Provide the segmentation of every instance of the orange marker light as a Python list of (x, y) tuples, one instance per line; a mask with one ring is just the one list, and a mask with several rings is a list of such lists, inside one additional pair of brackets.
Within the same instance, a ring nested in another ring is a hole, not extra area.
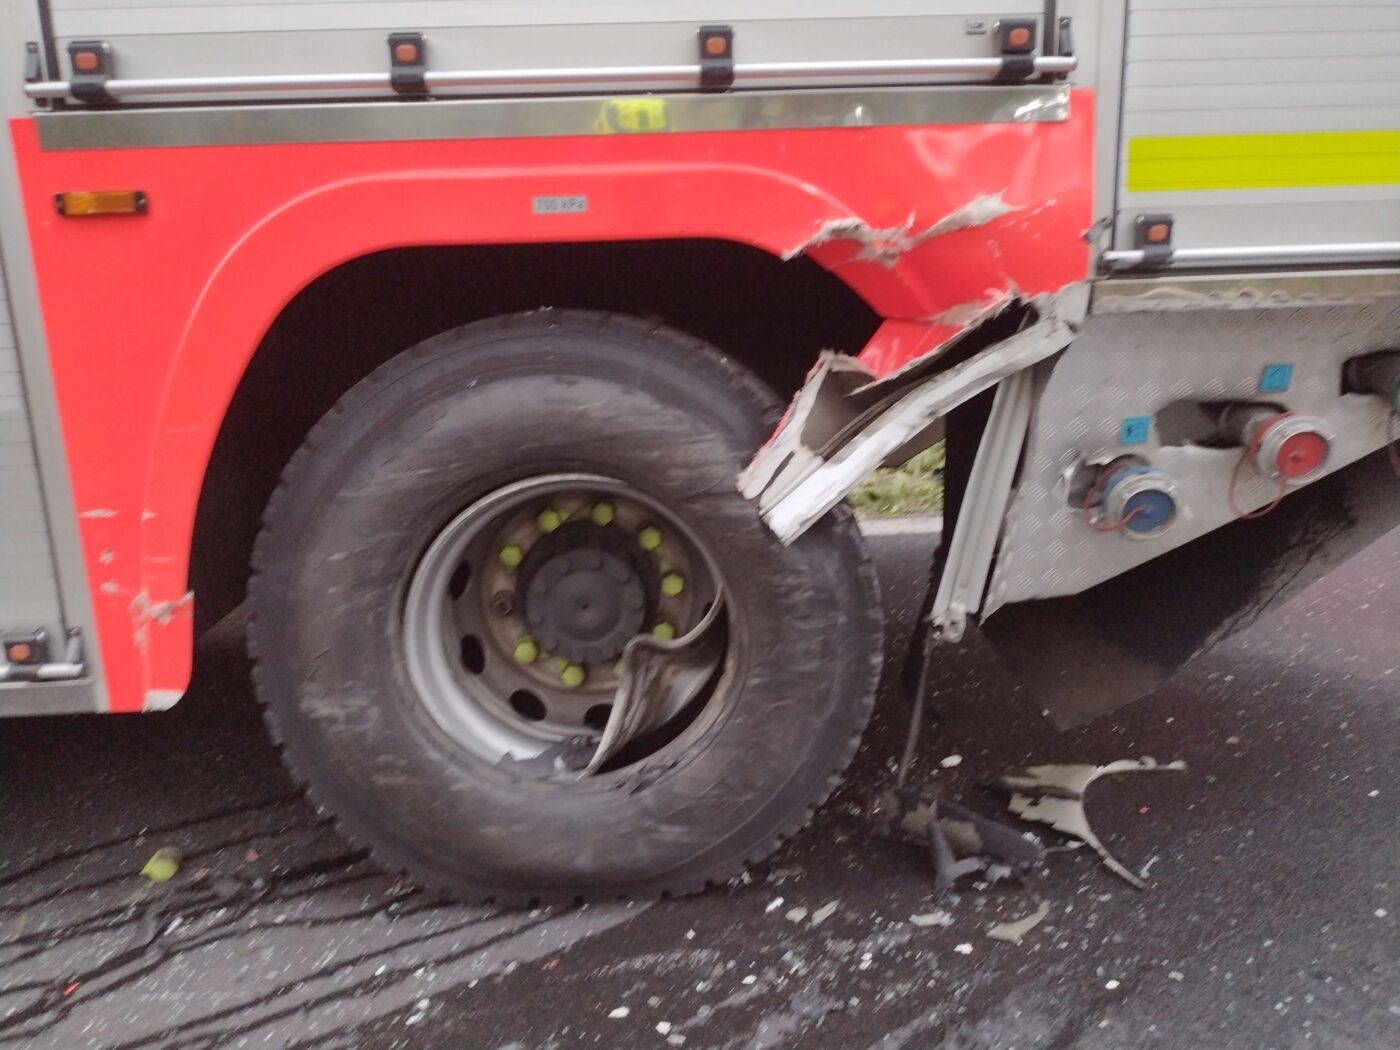
[(1170, 238), (1171, 229), (1166, 223), (1156, 223), (1149, 226), (1145, 231), (1144, 238), (1148, 243), (1155, 244), (1165, 244)]
[(1016, 49), (1024, 49), (1029, 47), (1031, 43), (1031, 30), (1025, 27), (1013, 27), (1007, 34), (1006, 43), (1009, 48)]
[(75, 51), (72, 56), (72, 63), (76, 72), (83, 74), (91, 74), (97, 72), (101, 65), (100, 56), (94, 51), (84, 51)]
[(66, 217), (87, 217), (92, 216), (144, 214), (148, 208), (146, 193), (138, 190), (93, 190), (89, 191), (73, 191), (56, 194), (55, 203), (58, 213)]
[(33, 654), (31, 645), (25, 643), (15, 643), (8, 647), (8, 660), (13, 663), (23, 663), (31, 659)]
[(716, 58), (723, 57), (727, 54), (728, 48), (728, 42), (724, 37), (717, 35), (707, 37), (704, 43), (704, 48), (706, 55)]
[(394, 62), (407, 65), (416, 64), (419, 60), (419, 50), (416, 44), (409, 42), (399, 42), (394, 49)]

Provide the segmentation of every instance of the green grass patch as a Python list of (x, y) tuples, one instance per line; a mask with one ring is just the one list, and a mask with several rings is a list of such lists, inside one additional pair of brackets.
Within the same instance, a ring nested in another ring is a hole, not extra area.
[(941, 514), (943, 499), (942, 471), (944, 464), (944, 444), (939, 442), (895, 469), (878, 469), (847, 497), (847, 501), (857, 514), (867, 517), (898, 517)]

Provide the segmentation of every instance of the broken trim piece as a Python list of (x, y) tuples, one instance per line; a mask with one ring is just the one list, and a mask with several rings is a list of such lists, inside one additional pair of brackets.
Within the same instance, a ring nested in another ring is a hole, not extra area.
[(834, 243), (851, 243), (859, 248), (855, 260), (877, 263), (887, 268), (895, 266), (903, 255), (929, 240), (957, 231), (979, 227), (1018, 210), (1017, 206), (1011, 205), (998, 193), (978, 197), (916, 233), (914, 229), (917, 219), (913, 213), (900, 225), (884, 228), (874, 228), (862, 219), (855, 217), (830, 220), (822, 224), (813, 236), (782, 254), (784, 261), (789, 261), (821, 246)]
[[(746, 497), (758, 500), (762, 516), (780, 541), (791, 544), (878, 466), (948, 412), (1005, 379), (1061, 351), (1072, 341), (1088, 307), (1088, 284), (1081, 282), (1029, 303), (1019, 299), (982, 321), (983, 325), (1017, 306), (1032, 309), (1039, 318), (1018, 332), (951, 368), (929, 375), (922, 368), (913, 367), (888, 380), (852, 389), (849, 382), (832, 383), (834, 376), (859, 367), (834, 355), (825, 356), (800, 392), (778, 432), (740, 475), (739, 488)], [(835, 435), (820, 445), (805, 434), (815, 420), (827, 420), (817, 431)]]
[(1003, 776), (999, 782), (1002, 787), (1013, 792), (1008, 807), (1011, 812), (1027, 820), (1045, 824), (1067, 835), (1080, 839), (1097, 853), (1106, 867), (1138, 889), (1145, 889), (1146, 883), (1116, 860), (1097, 837), (1089, 824), (1084, 806), (1085, 795), (1089, 786), (1102, 777), (1122, 773), (1156, 771), (1183, 771), (1187, 768), (1184, 760), (1161, 764), (1148, 756), (1138, 760), (1120, 760), (1100, 766), (1082, 765), (1045, 765), (1027, 768), (1025, 776)]

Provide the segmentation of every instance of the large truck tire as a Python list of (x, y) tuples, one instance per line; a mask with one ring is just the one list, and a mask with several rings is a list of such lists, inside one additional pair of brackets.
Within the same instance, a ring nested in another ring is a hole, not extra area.
[[(790, 547), (779, 544), (735, 487), (736, 475), (771, 431), (779, 406), (770, 392), (715, 349), (662, 327), (610, 316), (546, 311), (468, 325), (428, 340), (381, 367), (349, 392), (309, 434), (269, 503), (254, 559), (250, 647), (267, 720), (293, 774), (349, 838), (421, 884), (471, 900), (510, 904), (695, 892), (768, 855), (803, 825), (848, 765), (871, 710), (881, 658), (881, 613), (873, 569), (850, 515), (836, 511)], [(638, 634), (680, 638), (703, 623), (714, 602), (722, 603), (712, 661), (676, 716), (634, 741), (593, 775), (580, 776), (578, 756), (609, 718), (625, 644)]]

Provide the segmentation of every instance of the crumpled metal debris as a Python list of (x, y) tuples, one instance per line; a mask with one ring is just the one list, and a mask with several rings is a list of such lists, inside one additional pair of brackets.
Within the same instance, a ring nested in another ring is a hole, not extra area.
[(1019, 945), (1025, 936), (1048, 916), (1050, 909), (1049, 901), (1042, 901), (1036, 911), (1020, 919), (996, 924), (988, 929), (987, 934), (989, 938)]
[(886, 792), (882, 799), (882, 807), (893, 829), (928, 843), (934, 867), (934, 892), (944, 894), (962, 877), (976, 875), (989, 882), (1024, 878), (1032, 868), (1043, 861), (1047, 851), (1038, 840), (958, 804), (931, 797), (915, 789), (895, 788)]
[(1097, 853), (1106, 867), (1138, 889), (1145, 889), (1146, 883), (1116, 860), (1093, 832), (1084, 809), (1084, 798), (1089, 786), (1102, 777), (1122, 773), (1158, 771), (1182, 771), (1187, 768), (1184, 760), (1163, 764), (1148, 756), (1137, 760), (1121, 760), (1098, 766), (1068, 764), (1027, 767), (1024, 775), (1002, 777), (998, 783), (1013, 794), (1007, 806), (1011, 812), (1024, 819), (1046, 825), (1082, 841)]

